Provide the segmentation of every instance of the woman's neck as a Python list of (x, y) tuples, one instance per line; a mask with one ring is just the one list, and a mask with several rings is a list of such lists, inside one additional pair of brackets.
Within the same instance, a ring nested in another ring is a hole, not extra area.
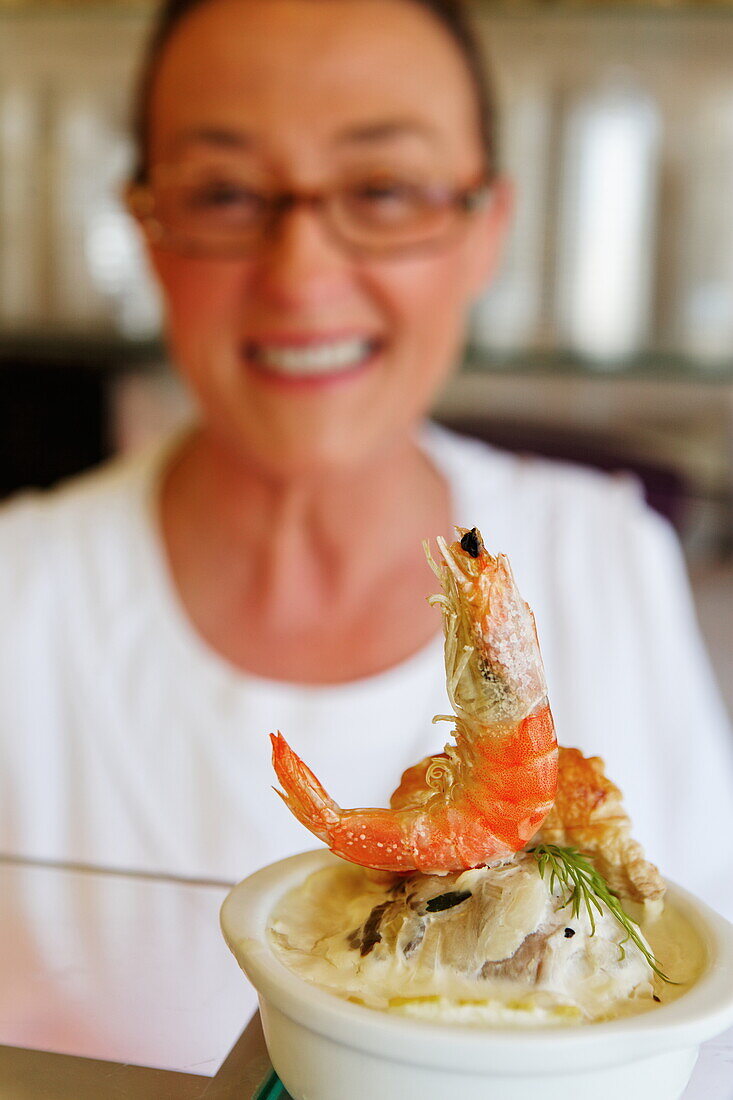
[[(406, 437), (355, 469), (275, 477), (237, 456), (202, 431), (188, 439), (170, 465), (163, 481), (161, 500), (162, 525), (171, 573), (192, 623), (215, 649), (243, 668), (279, 678), (318, 681), (317, 669), (332, 666), (325, 680), (351, 678), (386, 667), (417, 649), (437, 628), (435, 613), (421, 599), (435, 584), (422, 555), (421, 539), (440, 533), (449, 535), (451, 506), (447, 486), (414, 442)], [(339, 646), (356, 634), (365, 638), (361, 650), (348, 659), (339, 656)], [(312, 663), (302, 649), (305, 645), (314, 653)], [(402, 625), (390, 621), (392, 616), (403, 618)]]

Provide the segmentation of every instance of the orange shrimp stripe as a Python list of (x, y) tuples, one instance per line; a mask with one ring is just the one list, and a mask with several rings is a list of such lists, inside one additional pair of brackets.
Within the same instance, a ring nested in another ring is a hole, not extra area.
[(497, 798), (508, 803), (537, 805), (538, 800), (552, 801), (556, 793), (558, 778), (558, 750), (549, 706), (541, 711), (521, 721), (499, 750), (487, 742), (477, 745), (477, 755), (486, 761), (477, 761), (474, 767), (475, 781), (466, 788), (465, 795), (472, 799), (476, 792), (481, 791), (481, 801), (493, 801)]
[[(504, 766), (524, 766), (533, 759), (551, 751), (558, 751), (553, 721), (549, 705), (545, 704), (539, 711), (524, 718), (509, 730), (500, 747), (501, 761)], [(488, 739), (480, 746), (494, 761), (497, 756), (496, 746)]]

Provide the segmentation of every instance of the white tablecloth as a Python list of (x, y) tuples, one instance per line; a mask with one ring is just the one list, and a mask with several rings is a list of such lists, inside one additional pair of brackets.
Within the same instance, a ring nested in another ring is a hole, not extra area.
[(681, 1100), (733, 1100), (733, 1027), (720, 1036), (704, 1044), (690, 1082)]

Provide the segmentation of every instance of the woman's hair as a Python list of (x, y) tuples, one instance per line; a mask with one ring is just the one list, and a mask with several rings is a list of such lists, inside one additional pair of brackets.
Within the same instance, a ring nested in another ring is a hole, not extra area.
[[(486, 61), (462, 0), (406, 0), (430, 12), (445, 30), (458, 48), (467, 67), (478, 109), (479, 133), (487, 176), (491, 178), (496, 172), (496, 115), (493, 91)], [(133, 178), (138, 184), (146, 181), (148, 170), (148, 140), (149, 114), (151, 93), (161, 56), (176, 28), (189, 13), (210, 0), (163, 0), (140, 70), (136, 95), (133, 105), (133, 132), (136, 149), (136, 163)]]

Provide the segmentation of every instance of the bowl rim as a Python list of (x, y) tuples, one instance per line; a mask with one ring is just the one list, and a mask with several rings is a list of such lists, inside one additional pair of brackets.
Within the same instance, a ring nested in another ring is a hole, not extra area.
[(669, 897), (696, 929), (706, 954), (706, 967), (695, 985), (676, 1000), (639, 1015), (584, 1026), (550, 1025), (513, 1027), (492, 1025), (441, 1024), (387, 1013), (350, 1002), (316, 986), (287, 968), (274, 952), (265, 936), (270, 914), (283, 895), (313, 871), (344, 862), (325, 849), (304, 852), (267, 865), (232, 888), (221, 906), (221, 928), (228, 946), (263, 1001), (310, 1030), (345, 1045), (398, 1062), (418, 1061), (435, 1068), (461, 1069), (465, 1072), (556, 1072), (621, 1063), (677, 1049), (696, 1047), (733, 1023), (733, 926), (699, 899), (668, 880)]

